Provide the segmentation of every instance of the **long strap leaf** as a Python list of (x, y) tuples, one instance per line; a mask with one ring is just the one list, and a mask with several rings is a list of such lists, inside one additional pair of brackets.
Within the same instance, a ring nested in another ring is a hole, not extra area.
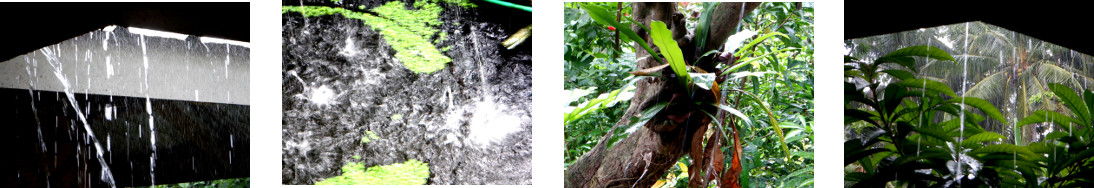
[(769, 123), (775, 130), (779, 138), (780, 145), (786, 155), (788, 161), (791, 154), (790, 154), (789, 150), (785, 141), (784, 134), (776, 120), (774, 115), (770, 109), (761, 101), (759, 97), (747, 91), (736, 89), (731, 89), (731, 90), (740, 92), (745, 94), (754, 100), (756, 105), (760, 106), (768, 115), (769, 119)]
[(687, 70), (687, 64), (684, 59), (682, 52), (677, 42), (672, 37), (672, 33), (662, 21), (653, 21), (650, 25), (651, 30), (650, 37), (654, 44), (658, 46), (661, 53), (667, 59), (673, 70), (677, 75), (679, 79), (683, 81), (682, 85), (686, 85), (692, 82)]

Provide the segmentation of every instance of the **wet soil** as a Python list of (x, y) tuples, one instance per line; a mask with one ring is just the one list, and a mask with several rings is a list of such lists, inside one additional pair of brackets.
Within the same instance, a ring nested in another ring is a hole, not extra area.
[[(429, 163), (430, 175), (427, 184), (531, 184), (531, 40), (511, 51), (498, 44), (512, 33), (530, 24), (530, 13), (515, 12), (476, 1), (480, 8), (464, 9), (446, 5), (441, 17), (445, 24), (438, 29), (448, 32), (449, 38), (438, 44), (437, 48), (452, 46), (445, 54), (453, 60), (445, 68), (433, 73), (413, 73), (394, 58), (395, 51), (374, 31), (360, 21), (336, 15), (305, 18), (297, 13), (283, 14), (283, 76), (282, 80), (283, 112), (283, 176), (283, 184), (310, 184), (323, 179), (341, 175), (340, 167), (351, 162), (362, 162), (367, 166), (386, 165), (414, 159)], [(347, 1), (337, 4), (318, 2), (285, 2), (286, 5), (317, 5), (351, 7), (363, 5), (369, 8), (381, 5), (384, 1)], [(379, 138), (366, 143), (361, 141), (368, 131), (374, 132)]]

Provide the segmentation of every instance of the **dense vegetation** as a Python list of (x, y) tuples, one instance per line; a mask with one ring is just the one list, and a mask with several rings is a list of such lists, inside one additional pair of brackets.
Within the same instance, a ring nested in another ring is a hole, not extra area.
[(1094, 152), (1091, 148), (1094, 102), (1094, 93), (1087, 89), (1089, 56), (982, 23), (966, 23), (848, 41), (849, 56), (845, 58), (845, 161), (845, 180), (850, 187), (1094, 187)]
[[(643, 123), (638, 123), (614, 129), (613, 125), (620, 120), (630, 104), (638, 80), (669, 75), (659, 73), (661, 69), (670, 70), (692, 92), (709, 92), (717, 97), (715, 104), (696, 104), (704, 106), (713, 106), (716, 110), (694, 115), (714, 118), (702, 138), (708, 138), (703, 147), (714, 147), (716, 157), (704, 154), (702, 158), (725, 160), (716, 162), (716, 171), (739, 170), (740, 185), (744, 187), (791, 187), (812, 186), (813, 162), (813, 59), (812, 55), (813, 11), (811, 4), (789, 3), (764, 3), (753, 12), (746, 13), (739, 29), (723, 44), (705, 44), (723, 46), (718, 51), (702, 52), (695, 57), (708, 58), (724, 53), (732, 59), (725, 64), (718, 64), (714, 70), (700, 71), (678, 57), (680, 53), (676, 43), (671, 40), (656, 40), (671, 35), (662, 22), (654, 22), (640, 27), (650, 28), (652, 39), (647, 47), (658, 47), (667, 65), (655, 70), (637, 70), (635, 50), (646, 50), (653, 54), (659, 54), (648, 48), (633, 48), (635, 43), (645, 46), (647, 41), (636, 40), (629, 26), (635, 23), (628, 13), (633, 11), (629, 3), (565, 3), (565, 88), (569, 96), (564, 113), (566, 150), (564, 167), (567, 167), (597, 144), (601, 137), (614, 130), (608, 146), (626, 137)], [(688, 155), (677, 161), (675, 166), (658, 181), (655, 187), (685, 187), (689, 185), (689, 168), (707, 168)], [(716, 3), (677, 3), (678, 12), (694, 13), (687, 16), (687, 29), (702, 32), (708, 19), (705, 7), (713, 7)], [(637, 122), (645, 122), (659, 112), (677, 104), (666, 103), (649, 108)], [(696, 38), (699, 45), (706, 41)], [(599, 18), (611, 18), (607, 22)], [(734, 140), (734, 132), (740, 135)], [(713, 139), (725, 139), (719, 143)]]

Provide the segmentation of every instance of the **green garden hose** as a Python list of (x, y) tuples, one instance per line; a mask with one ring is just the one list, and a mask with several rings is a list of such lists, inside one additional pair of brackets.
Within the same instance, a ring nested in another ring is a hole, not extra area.
[(525, 6), (508, 2), (500, 0), (483, 0), (487, 2), (488, 2), (507, 7), (519, 9), (524, 10), (528, 12), (532, 12), (532, 8), (529, 6)]

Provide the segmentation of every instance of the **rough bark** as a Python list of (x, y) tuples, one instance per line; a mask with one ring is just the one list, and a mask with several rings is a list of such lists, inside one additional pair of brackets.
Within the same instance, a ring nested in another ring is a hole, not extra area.
[[(612, 135), (611, 131), (601, 139), (596, 146), (580, 158), (565, 171), (565, 187), (651, 187), (681, 157), (689, 152), (691, 138), (700, 130), (712, 121), (699, 110), (710, 112), (715, 110), (712, 106), (680, 105), (671, 105), (651, 119), (646, 125), (634, 125), (640, 127), (626, 138), (617, 142), (609, 149), (607, 145)], [(660, 102), (669, 101), (679, 104), (693, 103), (694, 101), (713, 102), (713, 96), (708, 92), (694, 92), (699, 94), (688, 96), (686, 90), (671, 79), (648, 78), (638, 82), (636, 90), (630, 106), (614, 127), (631, 124), (630, 118), (640, 116), (642, 111), (651, 106)], [(674, 39), (678, 42), (685, 54), (691, 54), (695, 50), (684, 24), (685, 15), (677, 13), (674, 3), (637, 3), (632, 3), (634, 19), (645, 26), (654, 20), (665, 22), (674, 34)], [(732, 32), (740, 20), (741, 3), (720, 3), (711, 22), (711, 39), (708, 44), (719, 46)], [(638, 70), (661, 65), (664, 62), (656, 62), (645, 50), (636, 50)], [(650, 42), (649, 32), (636, 25), (631, 28), (646, 40)], [(761, 3), (746, 3), (744, 9), (746, 13), (756, 8)], [(664, 75), (671, 75), (671, 69), (665, 69)], [(634, 49), (643, 49), (637, 43)]]

